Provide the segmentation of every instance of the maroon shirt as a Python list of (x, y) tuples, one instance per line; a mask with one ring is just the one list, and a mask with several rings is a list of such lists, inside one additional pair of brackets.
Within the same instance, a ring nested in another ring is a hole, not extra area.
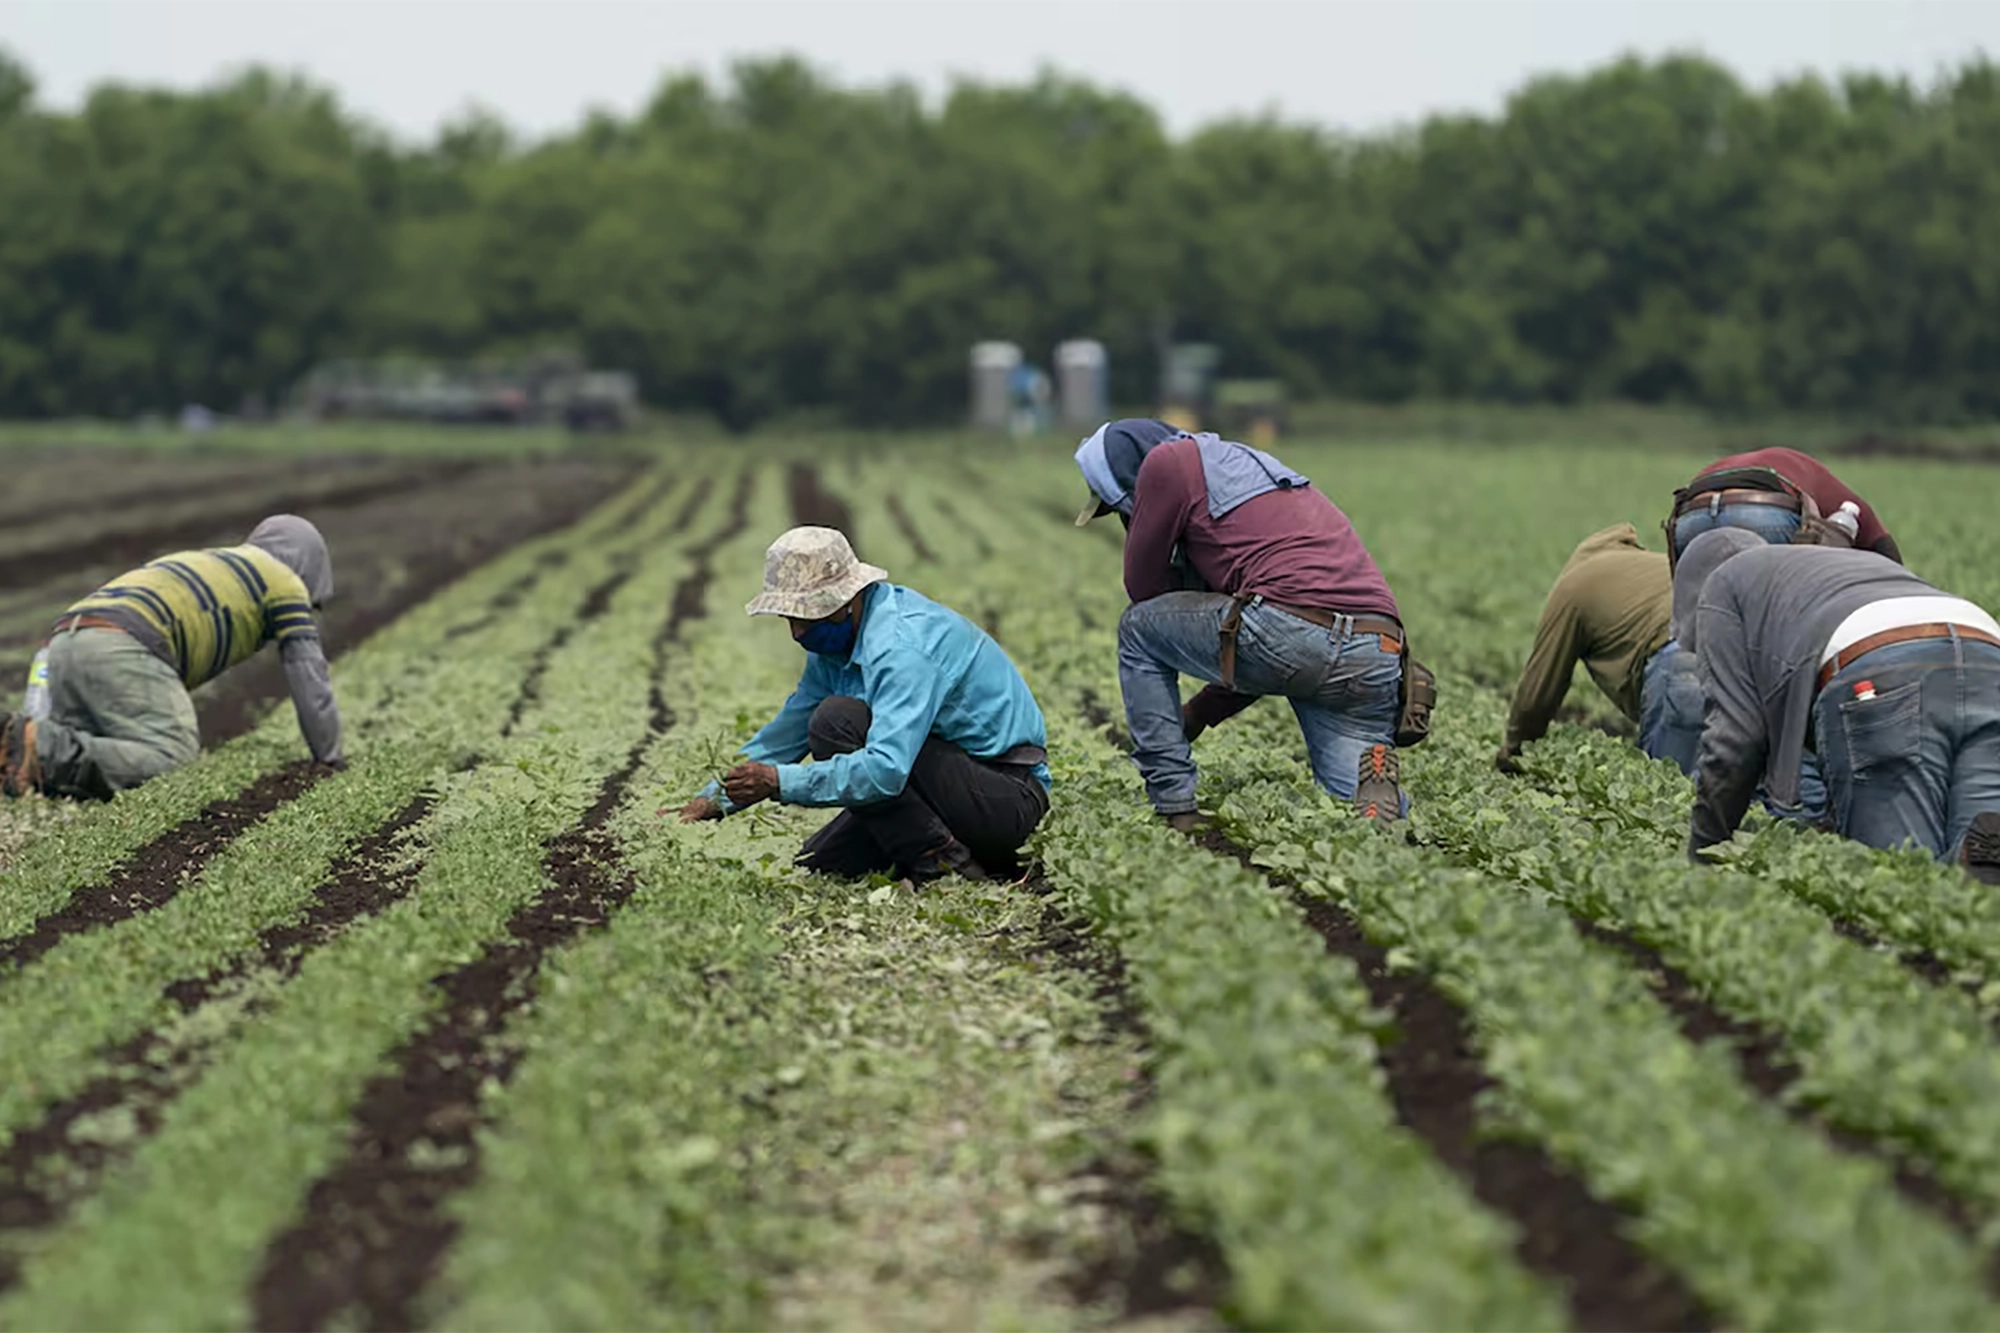
[(1176, 543), (1210, 589), (1235, 595), (1262, 595), (1274, 601), (1311, 609), (1399, 618), (1399, 610), (1386, 582), (1345, 515), (1319, 489), (1308, 487), (1270, 492), (1237, 506), (1219, 519), (1209, 516), (1206, 484), (1197, 440), (1186, 437), (1155, 447), (1142, 462), (1134, 488), (1133, 513), (1125, 547), (1124, 578), (1131, 601), (1144, 601), (1179, 588), (1170, 561)]
[(1809, 455), (1793, 449), (1773, 447), (1721, 458), (1698, 473), (1697, 479), (1720, 471), (1747, 468), (1761, 468), (1774, 472), (1794, 489), (1810, 496), (1824, 517), (1829, 517), (1845, 502), (1853, 502), (1859, 510), (1858, 532), (1854, 544), (1860, 549), (1875, 550), (1890, 534), (1870, 505), (1842, 482), (1823, 464)]

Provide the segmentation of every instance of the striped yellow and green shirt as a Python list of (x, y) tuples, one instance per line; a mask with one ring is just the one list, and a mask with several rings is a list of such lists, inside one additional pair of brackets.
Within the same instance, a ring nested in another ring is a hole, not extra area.
[(115, 580), (74, 605), (70, 613), (102, 617), (127, 630), (175, 668), (190, 690), (256, 654), (267, 642), (318, 636), (308, 591), (298, 574), (264, 549), (245, 546), (183, 552), (164, 556)]

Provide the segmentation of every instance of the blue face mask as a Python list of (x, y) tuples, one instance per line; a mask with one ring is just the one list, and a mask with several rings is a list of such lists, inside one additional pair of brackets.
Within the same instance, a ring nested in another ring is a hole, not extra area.
[(853, 617), (848, 616), (835, 623), (815, 622), (796, 640), (802, 648), (811, 653), (832, 658), (845, 659), (850, 655), (857, 636), (857, 626)]

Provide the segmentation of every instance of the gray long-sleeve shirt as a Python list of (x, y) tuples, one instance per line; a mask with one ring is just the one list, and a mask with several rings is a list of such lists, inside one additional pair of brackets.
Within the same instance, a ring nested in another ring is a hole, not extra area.
[(1833, 633), (1850, 614), (1871, 603), (1898, 597), (1937, 595), (1939, 590), (1886, 557), (1865, 551), (1813, 546), (1758, 546), (1724, 561), (1703, 584), (1696, 615), (1695, 643), (1704, 692), (1703, 728), (1695, 767), (1696, 797), (1691, 824), (1690, 855), (1730, 837), (1749, 808), (1760, 779), (1777, 802), (1795, 806), (1822, 654)]

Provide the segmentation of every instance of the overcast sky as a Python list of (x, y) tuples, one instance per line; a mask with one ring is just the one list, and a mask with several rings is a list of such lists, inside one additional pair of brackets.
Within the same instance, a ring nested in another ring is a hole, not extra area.
[(1807, 69), (1903, 71), (1924, 80), (1983, 51), (2000, 55), (2000, 0), (1051, 0), (0, 0), (0, 41), (35, 72), (44, 104), (72, 108), (90, 86), (109, 80), (194, 87), (250, 61), (299, 70), (338, 89), (347, 105), (407, 137), (424, 137), (469, 104), (482, 104), (530, 135), (567, 129), (593, 106), (627, 112), (642, 104), (667, 70), (721, 71), (741, 55), (798, 52), (844, 84), (906, 79), (935, 94), (958, 76), (1018, 82), (1045, 65), (1146, 96), (1177, 132), (1226, 114), (1269, 112), (1353, 131), (1379, 128), (1441, 110), (1492, 111), (1532, 73), (1582, 70), (1629, 51), (1701, 50), (1758, 85)]

